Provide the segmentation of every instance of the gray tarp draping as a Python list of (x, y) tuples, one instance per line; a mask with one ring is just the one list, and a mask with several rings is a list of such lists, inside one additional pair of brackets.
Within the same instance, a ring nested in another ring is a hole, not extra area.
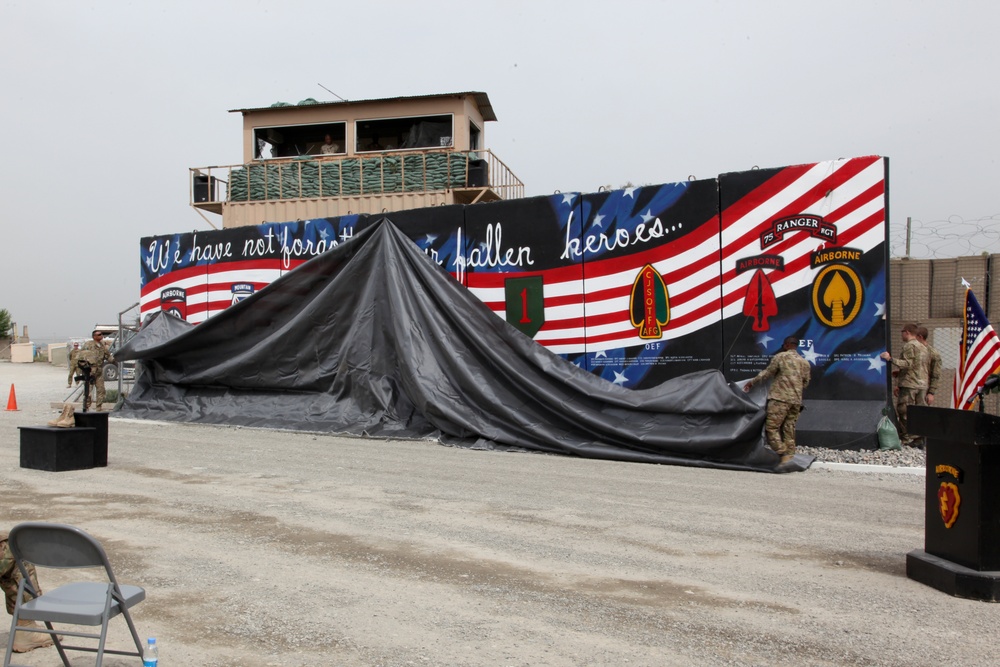
[(520, 449), (615, 460), (763, 471), (774, 470), (779, 457), (762, 442), (763, 409), (715, 370), (688, 374), (651, 389), (629, 390), (596, 377), (542, 347), (497, 316), (386, 219), (381, 221), (195, 327), (164, 313), (152, 317), (116, 357), (141, 361), (142, 371), (119, 413), (124, 417), (314, 431), (396, 438), (435, 438), (447, 444), (490, 449)]

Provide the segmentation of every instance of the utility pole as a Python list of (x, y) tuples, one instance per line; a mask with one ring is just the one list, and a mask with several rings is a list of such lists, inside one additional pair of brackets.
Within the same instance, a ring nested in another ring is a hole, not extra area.
[(908, 215), (906, 225), (905, 248), (905, 256), (908, 260), (910, 256), (911, 229), (912, 218)]

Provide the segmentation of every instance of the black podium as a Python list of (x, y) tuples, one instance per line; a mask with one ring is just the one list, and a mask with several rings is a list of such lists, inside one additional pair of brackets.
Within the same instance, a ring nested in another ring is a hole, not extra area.
[(906, 568), (908, 577), (954, 596), (987, 601), (1000, 601), (1000, 418), (977, 412), (919, 406), (908, 408), (908, 432), (927, 438), (927, 455), (925, 493), (925, 549), (912, 551), (907, 555)]
[(91, 412), (74, 412), (75, 426), (95, 429), (93, 451), (93, 467), (106, 467), (108, 462), (108, 430), (109, 412)]

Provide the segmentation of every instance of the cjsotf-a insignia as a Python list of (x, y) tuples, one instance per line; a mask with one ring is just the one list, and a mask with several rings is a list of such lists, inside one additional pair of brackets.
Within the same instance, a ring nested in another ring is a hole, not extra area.
[(643, 339), (662, 339), (662, 328), (670, 322), (670, 313), (669, 294), (665, 283), (662, 277), (652, 266), (647, 264), (639, 272), (634, 282), (630, 297), (630, 319), (632, 326), (638, 330), (639, 337)]

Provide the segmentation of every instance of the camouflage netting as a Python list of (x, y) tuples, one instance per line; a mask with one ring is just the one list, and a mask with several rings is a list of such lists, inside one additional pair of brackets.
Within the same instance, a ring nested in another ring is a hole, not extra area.
[(468, 159), (474, 157), (466, 153), (453, 152), (398, 156), (384, 156), (344, 159), (333, 162), (303, 160), (279, 164), (249, 164), (232, 170), (229, 188), (229, 201), (258, 201), (262, 200), (350, 196), (405, 192), (432, 191), (466, 186)]

